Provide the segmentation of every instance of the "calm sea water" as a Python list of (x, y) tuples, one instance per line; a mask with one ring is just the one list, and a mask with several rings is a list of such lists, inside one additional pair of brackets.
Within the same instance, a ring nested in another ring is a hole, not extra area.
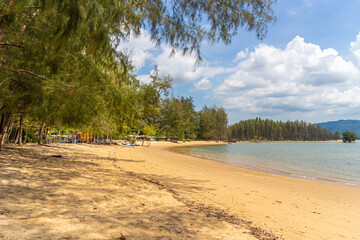
[(323, 181), (336, 182), (343, 184), (356, 186), (360, 187), (360, 143), (355, 143), (347, 144), (338, 142), (314, 143), (302, 142), (304, 143), (242, 143), (222, 145), (202, 146), (195, 146), (174, 148), (174, 151), (180, 153), (222, 162), (228, 164), (273, 173)]

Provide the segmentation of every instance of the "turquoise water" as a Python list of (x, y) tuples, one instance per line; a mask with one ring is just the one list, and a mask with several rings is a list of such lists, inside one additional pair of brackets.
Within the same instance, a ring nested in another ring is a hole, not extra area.
[(347, 144), (339, 142), (304, 142), (300, 143), (243, 143), (220, 145), (182, 147), (174, 148), (174, 151), (180, 153), (222, 162), (228, 164), (266, 172), (297, 177), (322, 181), (333, 182), (360, 187), (360, 143), (355, 143)]

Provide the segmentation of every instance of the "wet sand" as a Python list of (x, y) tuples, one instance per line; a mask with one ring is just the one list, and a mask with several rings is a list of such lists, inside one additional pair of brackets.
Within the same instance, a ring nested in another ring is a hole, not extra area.
[[(196, 143), (154, 143), (149, 147), (78, 145), (68, 144), (41, 146), (8, 147), (0, 153), (0, 239), (120, 239), (121, 235), (128, 239), (275, 239), (281, 236), (285, 239), (360, 239), (360, 189), (304, 180), (258, 172), (168, 151), (169, 147), (197, 144), (209, 144), (209, 142)], [(61, 159), (51, 155), (62, 155)]]

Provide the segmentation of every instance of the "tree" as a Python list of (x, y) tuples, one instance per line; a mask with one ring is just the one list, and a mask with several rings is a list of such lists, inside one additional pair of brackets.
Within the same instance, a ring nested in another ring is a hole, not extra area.
[(334, 134), (334, 139), (338, 140), (339, 138), (340, 140), (340, 134), (338, 130), (336, 130)]
[(358, 138), (355, 133), (356, 132), (344, 131), (346, 132), (342, 132), (342, 137), (343, 135), (342, 139), (344, 143), (349, 142), (349, 143), (354, 142), (356, 142), (354, 141)]
[(322, 128), (320, 126), (302, 121), (289, 121), (284, 122), (280, 121), (274, 121), (269, 119), (265, 119), (255, 118), (257, 119), (252, 119), (241, 121), (230, 126), (227, 131), (230, 139), (245, 140), (249, 140), (255, 138), (255, 136), (260, 139), (263, 139), (271, 141), (276, 140), (298, 140), (302, 141), (311, 140), (315, 141), (322, 140), (328, 140), (334, 138), (334, 134), (330, 131), (328, 129)]
[(139, 89), (137, 99), (136, 97), (137, 113), (137, 119), (133, 121), (138, 126), (138, 130), (142, 129), (147, 126), (151, 125), (155, 125), (159, 120), (161, 108), (161, 98), (169, 96), (169, 91), (172, 87), (172, 82), (173, 80), (171, 76), (159, 76), (159, 72), (156, 65), (150, 76), (151, 80), (151, 83), (142, 84)]
[(181, 139), (195, 139), (197, 135), (198, 123), (198, 115), (194, 108), (195, 108), (192, 97), (188, 98), (181, 97), (179, 98), (172, 97), (170, 98), (162, 99), (161, 106), (159, 122), (159, 127), (160, 131), (168, 137), (172, 138)]
[(227, 115), (223, 107), (219, 108), (215, 106), (209, 107), (205, 105), (199, 113), (199, 133), (198, 138), (200, 139), (211, 140), (225, 140), (226, 138), (226, 132), (228, 120)]
[(161, 117), (159, 123), (161, 132), (165, 134), (166, 137), (174, 139), (182, 138), (183, 136), (183, 130), (184, 124), (182, 111), (181, 106), (179, 99), (178, 99), (174, 97), (170, 98), (162, 99), (161, 108)]
[(226, 132), (228, 121), (227, 115), (224, 108), (222, 107), (221, 107), (217, 109), (217, 122), (218, 136), (218, 140), (224, 140), (227, 138), (226, 133)]
[[(8, 132), (13, 118), (23, 113), (38, 125), (58, 126), (85, 129), (94, 128), (104, 131), (123, 131), (134, 128), (140, 129), (153, 122), (153, 118), (158, 112), (158, 107), (149, 105), (158, 105), (158, 91), (154, 93), (151, 88), (162, 88), (154, 85), (141, 88), (141, 84), (132, 73), (132, 67), (125, 53), (117, 51), (119, 45), (133, 34), (139, 35), (142, 29), (148, 30), (154, 42), (168, 44), (174, 49), (181, 49), (183, 53), (194, 52), (200, 61), (200, 45), (202, 41), (230, 43), (233, 36), (242, 28), (248, 31), (254, 31), (261, 40), (266, 34), (268, 24), (274, 23), (276, 19), (273, 15), (272, 6), (276, 0), (236, 0), (232, 1), (212, 0), (201, 0), (195, 1), (181, 0), (109, 1), (93, 0), (89, 1), (71, 0), (3, 0), (0, 5), (0, 148), (4, 137)], [(149, 104), (141, 101), (141, 97), (146, 97)]]

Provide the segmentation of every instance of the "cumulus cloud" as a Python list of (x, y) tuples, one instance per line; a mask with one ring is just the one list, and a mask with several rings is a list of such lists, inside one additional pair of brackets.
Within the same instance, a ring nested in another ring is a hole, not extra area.
[[(172, 49), (165, 45), (155, 46), (151, 42), (150, 34), (143, 29), (141, 37), (131, 37), (129, 41), (121, 45), (121, 49), (129, 52), (131, 60), (137, 69), (157, 65), (160, 75), (171, 75), (174, 79), (174, 85), (184, 84), (192, 82), (195, 90), (211, 91), (207, 97), (216, 99), (230, 111), (242, 112), (248, 115), (263, 115), (267, 114), (272, 116), (291, 113), (306, 114), (339, 114), (337, 115), (359, 112), (360, 104), (359, 72), (360, 60), (360, 33), (350, 45), (350, 50), (354, 58), (356, 65), (340, 56), (334, 48), (323, 49), (318, 45), (306, 42), (303, 38), (297, 36), (287, 44), (285, 48), (280, 48), (265, 44), (259, 44), (252, 52), (247, 49), (238, 52), (230, 66), (216, 66), (211, 62), (206, 61), (200, 65), (196, 65), (196, 55), (183, 55), (178, 51), (170, 58)], [(139, 71), (139, 80), (147, 84), (150, 80), (149, 74), (143, 71)], [(214, 83), (220, 81), (219, 75), (227, 77), (214, 89)]]
[(203, 63), (197, 67), (196, 62), (196, 56), (192, 54), (188, 54), (184, 55), (177, 51), (171, 57), (172, 49), (167, 46), (162, 46), (162, 53), (156, 57), (154, 61), (158, 67), (160, 74), (166, 75), (170, 74), (174, 79), (174, 84), (184, 84), (204, 77), (211, 78), (217, 75), (230, 71), (229, 69), (222, 67), (215, 67), (209, 66), (207, 62)]
[(208, 78), (204, 78), (194, 84), (196, 90), (207, 90), (211, 89), (212, 85), (212, 84)]
[[(209, 65), (206, 61), (198, 66), (196, 63), (197, 59), (195, 54), (188, 54), (184, 55), (179, 51), (175, 49), (175, 54), (172, 54), (173, 50), (171, 47), (163, 44), (157, 47), (152, 43), (150, 33), (143, 29), (140, 36), (131, 35), (128, 41), (121, 43), (119, 50), (128, 54), (137, 71), (142, 69), (146, 65), (157, 65), (160, 75), (171, 75), (174, 79), (174, 84), (184, 84), (189, 82), (198, 80), (205, 77), (211, 78), (217, 75), (231, 71), (232, 70), (224, 67), (214, 67)], [(147, 82), (149, 78), (149, 75), (139, 75), (141, 81)], [(240, 58), (241, 53), (239, 53)]]
[[(327, 49), (322, 49), (317, 45), (305, 42), (303, 38), (297, 36), (283, 49), (278, 48), (264, 44), (259, 45), (249, 55), (237, 64), (236, 71), (227, 78), (214, 90), (215, 96), (222, 100), (226, 108), (251, 113), (255, 113), (259, 114), (272, 111), (281, 112), (306, 112), (321, 111), (324, 109), (340, 110), (346, 107), (355, 108), (360, 107), (360, 92), (358, 87), (353, 87), (359, 85), (359, 69), (351, 62), (345, 60), (339, 56), (337, 51), (331, 48)], [(360, 36), (358, 36), (359, 48), (357, 48), (357, 44), (352, 44), (353, 49), (360, 49)]]
[(140, 82), (147, 84), (149, 84), (151, 81), (150, 75), (148, 74), (142, 74), (144, 75), (139, 75), (138, 74), (137, 79), (141, 81)]
[(154, 58), (152, 52), (155, 48), (155, 44), (151, 41), (151, 37), (149, 33), (145, 30), (142, 30), (140, 35), (136, 36), (132, 34), (128, 40), (123, 42), (119, 45), (118, 50), (119, 51), (125, 52), (129, 57), (133, 65), (135, 66), (136, 70), (138, 70), (145, 66), (147, 60)]
[(175, 83), (185, 83), (194, 80), (195, 78), (194, 74), (196, 70), (195, 63), (196, 65), (196, 57), (192, 55), (186, 54), (188, 55), (183, 55), (177, 51), (173, 55), (171, 47), (166, 46), (162, 46), (162, 53), (155, 58), (154, 61), (157, 64), (160, 74), (168, 75), (169, 73), (174, 79)]
[(360, 33), (359, 33), (356, 38), (356, 41), (355, 42), (351, 42), (350, 47), (351, 45), (350, 49), (353, 55), (357, 61), (358, 65), (360, 65)]
[(243, 59), (247, 57), (248, 53), (248, 49), (247, 47), (245, 51), (242, 51), (238, 52), (236, 57), (233, 62), (238, 62), (238, 61)]

